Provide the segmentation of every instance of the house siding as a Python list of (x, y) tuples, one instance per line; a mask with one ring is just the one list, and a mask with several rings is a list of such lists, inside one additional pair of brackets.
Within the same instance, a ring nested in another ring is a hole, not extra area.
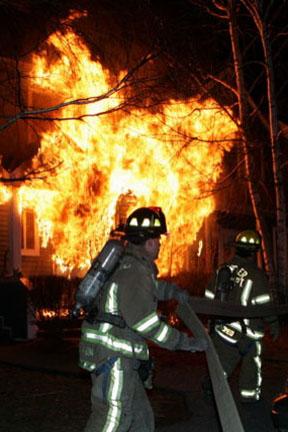
[(40, 275), (53, 275), (53, 265), (51, 257), (53, 252), (52, 248), (49, 244), (47, 248), (40, 248), (40, 256), (22, 256), (22, 274), (26, 277)]
[(4, 204), (0, 205), (0, 274), (4, 275), (5, 269), (5, 257), (6, 257), (9, 246), (8, 245), (9, 240), (8, 239), (9, 225), (8, 227), (9, 221), (9, 204), (5, 203), (7, 204)]
[[(53, 274), (53, 263), (51, 258), (53, 251), (50, 243), (47, 248), (40, 248), (39, 256), (21, 256), (21, 272), (23, 276), (29, 278), (30, 276), (43, 275), (49, 275)], [(0, 205), (0, 274), (5, 275), (9, 269), (6, 265), (5, 261), (5, 257), (9, 248), (9, 214), (10, 202)]]

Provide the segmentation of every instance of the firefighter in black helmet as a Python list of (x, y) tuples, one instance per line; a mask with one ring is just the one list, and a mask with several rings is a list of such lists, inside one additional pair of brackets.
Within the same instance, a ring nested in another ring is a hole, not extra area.
[(138, 209), (131, 213), (127, 219), (124, 229), (126, 238), (127, 239), (135, 244), (140, 243), (149, 238), (160, 238), (161, 235), (167, 235), (167, 228), (165, 215), (160, 207), (143, 207)]
[(157, 268), (154, 262), (157, 258), (160, 248), (160, 237), (167, 233), (165, 217), (160, 207), (143, 207), (136, 210), (128, 217), (124, 228), (126, 247), (119, 265), (104, 286), (97, 300), (97, 313), (94, 322), (85, 322), (82, 328), (80, 351), (82, 358), (89, 367), (92, 379), (92, 411), (84, 432), (117, 431), (140, 430), (144, 432), (154, 432), (154, 415), (145, 391), (145, 384), (149, 375), (149, 350), (146, 340), (150, 340), (162, 347), (170, 350), (203, 351), (207, 346), (206, 340), (194, 338), (171, 327), (161, 320), (157, 313), (157, 300), (167, 300), (174, 297), (181, 302), (188, 298), (177, 286), (157, 279)]
[[(239, 379), (239, 387), (241, 402), (254, 402), (260, 400), (262, 379), (261, 370), (261, 359), (262, 345), (261, 341), (264, 335), (264, 320), (268, 322), (271, 334), (274, 340), (278, 337), (279, 327), (277, 317), (272, 316), (264, 319), (242, 319), (216, 320), (212, 332), (212, 338), (224, 370), (228, 377), (232, 374), (238, 364), (241, 363)], [(268, 282), (265, 272), (257, 267), (256, 256), (261, 247), (261, 238), (257, 231), (251, 230), (246, 230), (239, 233), (236, 237), (234, 243), (236, 251), (234, 258), (227, 263), (219, 267), (205, 292), (205, 296), (210, 299), (217, 299), (224, 302), (226, 301), (244, 306), (266, 304), (271, 302), (268, 286)], [(207, 383), (203, 386), (206, 391), (209, 387)]]

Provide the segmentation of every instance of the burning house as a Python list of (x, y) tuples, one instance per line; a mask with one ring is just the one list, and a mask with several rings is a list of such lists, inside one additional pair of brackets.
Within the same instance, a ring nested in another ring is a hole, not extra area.
[[(61, 276), (68, 280), (83, 276), (113, 229), (122, 224), (127, 214), (139, 206), (161, 206), (167, 218), (169, 235), (164, 239), (158, 263), (161, 275), (175, 279), (184, 273), (191, 275), (210, 274), (217, 264), (227, 259), (235, 231), (255, 224), (247, 182), (242, 144), (239, 140), (238, 122), (239, 114), (235, 93), (226, 92), (206, 75), (207, 82), (196, 79), (202, 74), (192, 60), (195, 52), (204, 71), (215, 69), (215, 76), (233, 88), (235, 83), (230, 61), (223, 68), (217, 40), (208, 40), (205, 29), (194, 13), (183, 17), (192, 8), (184, 0), (181, 4), (182, 20), (174, 27), (174, 7), (179, 8), (178, 2), (156, 7), (148, 2), (124, 2), (116, 7), (109, 2), (85, 2), (85, 8), (77, 5), (77, 12), (69, 10), (73, 2), (64, 3), (59, 10), (48, 10), (56, 20), (44, 19), (34, 0), (25, 0), (9, 5), (25, 26), (21, 35), (11, 35), (11, 42), (2, 51), (0, 74), (3, 85), (0, 89), (0, 107), (2, 114), (0, 145), (1, 171), (0, 194), (0, 275), (5, 278), (22, 275), (27, 281), (37, 277)], [(262, 151), (259, 166), (260, 181), (266, 181), (265, 154), (255, 127), (255, 153)], [(28, 35), (27, 28), (32, 27), (33, 17), (43, 24), (43, 32), (39, 27)], [(211, 44), (215, 51), (210, 59), (202, 49)], [(183, 24), (189, 26), (189, 41), (183, 39)], [(17, 56), (12, 49), (18, 43)], [(273, 238), (274, 220), (270, 225)], [(197, 47), (193, 42), (197, 32)], [(130, 19), (131, 27), (127, 26), (126, 19)], [(225, 181), (232, 178), (228, 188)], [(202, 295), (200, 289), (193, 294)], [(196, 26), (190, 32), (191, 23)]]
[[(97, 60), (93, 59), (89, 50), (82, 39), (70, 29), (62, 30), (51, 34), (39, 51), (31, 56), (26, 80), (27, 96), (34, 113), (41, 125), (38, 129), (39, 149), (31, 161), (30, 170), (40, 173), (33, 181), (15, 186), (1, 186), (1, 243), (2, 272), (20, 271), (26, 277), (36, 274), (62, 274), (70, 277), (83, 274), (111, 231), (129, 209), (141, 205), (160, 205), (167, 215), (170, 235), (167, 239), (159, 264), (162, 274), (173, 276), (183, 269), (192, 270), (191, 245), (200, 254), (200, 245), (197, 235), (205, 220), (215, 210), (215, 199), (208, 193), (221, 174), (224, 153), (230, 151), (236, 126), (227, 112), (214, 100), (195, 97), (184, 100), (169, 99), (164, 105), (155, 108), (133, 107), (125, 108), (125, 100), (129, 101), (128, 71), (122, 70), (116, 78)], [(28, 127), (28, 141), (33, 141), (34, 129)], [(42, 113), (43, 105), (50, 108)]]

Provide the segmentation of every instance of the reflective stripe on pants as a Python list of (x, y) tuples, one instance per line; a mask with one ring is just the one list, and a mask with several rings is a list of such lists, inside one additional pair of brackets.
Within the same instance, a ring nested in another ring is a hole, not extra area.
[(261, 373), (261, 342), (257, 341), (252, 341), (246, 337), (249, 348), (244, 355), (241, 354), (244, 350), (239, 349), (238, 345), (233, 345), (223, 341), (219, 335), (214, 335), (213, 338), (214, 345), (217, 352), (223, 368), (229, 378), (241, 361), (239, 377), (239, 389), (241, 397), (243, 401), (252, 401), (260, 399), (262, 378)]
[(126, 358), (119, 358), (110, 370), (104, 386), (105, 374), (98, 375), (91, 374), (92, 382), (91, 400), (92, 404), (92, 411), (85, 428), (85, 432), (126, 432), (131, 429), (136, 432), (154, 432), (154, 415), (141, 380), (140, 379), (138, 373), (133, 367), (133, 360)]

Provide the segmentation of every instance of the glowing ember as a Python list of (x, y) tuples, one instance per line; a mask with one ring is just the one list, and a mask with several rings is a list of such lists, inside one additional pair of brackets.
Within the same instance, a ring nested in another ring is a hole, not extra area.
[[(75, 269), (85, 269), (104, 243), (114, 225), (118, 197), (129, 192), (138, 198), (136, 205), (154, 205), (161, 206), (167, 217), (170, 236), (165, 239), (159, 264), (162, 273), (176, 274), (183, 265), (186, 247), (193, 243), (205, 217), (214, 210), (214, 200), (212, 196), (199, 199), (215, 183), (221, 172), (221, 163), (224, 152), (232, 148), (231, 140), (236, 127), (228, 115), (212, 99), (199, 103), (196, 98), (183, 102), (169, 100), (160, 112), (152, 113), (143, 109), (132, 109), (130, 113), (119, 111), (105, 115), (85, 117), (81, 120), (55, 121), (48, 124), (46, 131), (41, 134), (41, 148), (33, 163), (35, 169), (41, 163), (59, 164), (55, 174), (45, 181), (20, 187), (21, 206), (35, 209), (44, 246), (51, 239), (55, 251), (54, 260), (61, 271), (70, 273)], [(48, 39), (45, 50), (34, 56), (31, 76), (35, 77), (31, 84), (35, 100), (41, 96), (52, 103), (100, 95), (110, 90), (113, 79), (100, 63), (91, 59), (90, 52), (78, 36), (67, 30), (67, 34), (55, 33)], [(125, 95), (122, 91), (96, 103), (66, 106), (56, 113), (58, 119), (93, 114), (109, 110), (124, 102)]]
[(69, 317), (69, 313), (70, 311), (66, 308), (62, 308), (57, 312), (51, 309), (46, 309), (44, 308), (37, 311), (36, 310), (35, 318), (40, 321), (44, 319), (44, 320), (48, 320), (56, 318), (65, 318)]

